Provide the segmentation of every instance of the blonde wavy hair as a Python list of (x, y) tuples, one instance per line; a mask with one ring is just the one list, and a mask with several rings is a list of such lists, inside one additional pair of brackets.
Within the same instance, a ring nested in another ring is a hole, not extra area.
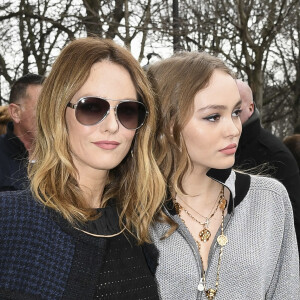
[(155, 91), (160, 114), (157, 135), (157, 143), (155, 151), (158, 164), (165, 177), (171, 197), (175, 197), (176, 194), (180, 192), (185, 194), (182, 184), (182, 180), (188, 169), (193, 167), (187, 151), (185, 143), (181, 133), (184, 127), (189, 120), (194, 109), (194, 99), (196, 94), (207, 86), (214, 70), (220, 70), (234, 77), (234, 75), (221, 59), (204, 52), (181, 52), (167, 59), (158, 62), (150, 66), (148, 70), (148, 77)]
[(92, 65), (97, 62), (108, 60), (124, 67), (130, 74), (140, 100), (146, 105), (149, 114), (143, 126), (137, 130), (132, 147), (133, 151), (133, 158), (129, 153), (119, 165), (110, 171), (101, 202), (102, 206), (106, 206), (108, 199), (115, 198), (119, 214), (120, 226), (124, 227), (136, 236), (139, 243), (149, 240), (148, 230), (153, 218), (159, 211), (165, 195), (165, 182), (153, 155), (154, 135), (156, 128), (156, 114), (152, 90), (144, 73), (138, 63), (128, 51), (110, 40), (89, 37), (75, 40), (65, 47), (56, 60), (49, 75), (45, 80), (37, 107), (37, 137), (32, 157), (37, 161), (29, 167), (29, 176), (31, 180), (31, 189), (36, 198), (46, 206), (59, 212), (72, 224), (93, 219), (96, 210), (86, 208), (86, 202), (77, 181), (77, 172), (72, 159), (65, 115), (67, 105), (88, 78)]
[(7, 125), (9, 121), (12, 121), (8, 108), (8, 106), (0, 106), (0, 135), (6, 133)]

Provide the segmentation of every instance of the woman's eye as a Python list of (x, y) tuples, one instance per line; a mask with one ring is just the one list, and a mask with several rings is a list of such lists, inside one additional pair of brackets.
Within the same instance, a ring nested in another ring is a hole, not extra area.
[(242, 111), (242, 109), (238, 109), (234, 110), (234, 111), (232, 115), (235, 117), (239, 117)]
[(209, 116), (204, 118), (204, 119), (209, 121), (212, 122), (218, 121), (220, 119), (220, 115), (218, 114), (213, 114), (215, 115), (211, 115)]

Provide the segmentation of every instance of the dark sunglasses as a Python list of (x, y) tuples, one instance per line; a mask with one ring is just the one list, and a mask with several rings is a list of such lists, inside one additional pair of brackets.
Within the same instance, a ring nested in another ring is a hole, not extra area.
[(144, 104), (140, 102), (131, 100), (108, 100), (113, 101), (120, 101), (115, 107), (111, 107), (109, 102), (105, 99), (98, 97), (91, 96), (87, 96), (79, 99), (76, 104), (71, 103), (69, 102), (67, 106), (75, 110), (75, 114), (77, 121), (83, 125), (90, 126), (95, 125), (103, 121), (110, 112), (110, 108), (114, 108), (116, 118), (124, 127), (128, 129), (133, 130), (137, 129), (141, 127), (145, 121), (148, 112)]

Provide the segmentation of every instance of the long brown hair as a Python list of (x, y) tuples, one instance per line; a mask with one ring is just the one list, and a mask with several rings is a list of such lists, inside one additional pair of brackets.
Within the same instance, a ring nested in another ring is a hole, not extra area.
[(8, 108), (8, 106), (0, 106), (0, 135), (5, 134), (7, 130), (7, 126), (8, 122), (12, 121)]
[(183, 139), (181, 133), (185, 125), (188, 121), (194, 109), (194, 99), (196, 94), (207, 86), (214, 70), (220, 70), (234, 77), (232, 73), (222, 60), (207, 53), (201, 52), (181, 52), (167, 59), (160, 61), (149, 67), (148, 72), (148, 77), (152, 83), (155, 91), (160, 114), (157, 135), (157, 144), (155, 148), (157, 160), (161, 170), (165, 176), (172, 198), (177, 192), (185, 193), (182, 186), (182, 181), (183, 177), (187, 171), (192, 165)]
[(84, 38), (73, 41), (63, 49), (55, 62), (49, 75), (45, 81), (37, 107), (37, 137), (33, 157), (37, 161), (28, 168), (31, 181), (31, 188), (36, 198), (45, 205), (58, 211), (70, 222), (85, 221), (92, 218), (94, 211), (85, 208), (85, 201), (77, 181), (77, 171), (72, 160), (66, 122), (65, 113), (67, 105), (74, 95), (86, 81), (88, 77), (93, 64), (104, 60), (108, 60), (124, 67), (130, 74), (140, 100), (146, 105), (149, 114), (143, 126), (137, 130), (133, 145), (133, 157), (129, 155), (114, 169), (110, 171), (108, 181), (101, 202), (104, 207), (109, 198), (115, 198), (120, 216), (120, 223), (136, 235), (139, 242), (148, 241), (148, 229), (154, 216), (159, 210), (165, 194), (165, 184), (153, 155), (154, 133), (156, 126), (156, 114), (152, 92), (146, 77), (138, 63), (128, 51), (110, 40), (94, 38)]

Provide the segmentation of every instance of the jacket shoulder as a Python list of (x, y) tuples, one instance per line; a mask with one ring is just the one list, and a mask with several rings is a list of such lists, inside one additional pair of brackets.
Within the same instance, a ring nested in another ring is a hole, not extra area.
[(252, 175), (252, 174), (248, 176), (250, 176), (251, 182), (250, 188), (257, 189), (259, 190), (260, 189), (272, 191), (276, 193), (281, 193), (285, 191), (287, 191), (286, 190), (283, 184), (278, 180), (272, 177), (257, 175)]
[(22, 294), (35, 295), (39, 295), (44, 299), (56, 299), (61, 298), (70, 270), (74, 253), (74, 243), (71, 237), (60, 228), (51, 217), (49, 211), (41, 204), (35, 200), (30, 191), (24, 191), (0, 192), (0, 290), (5, 288), (9, 291), (18, 291)]
[(16, 191), (10, 191), (0, 192), (0, 214), (3, 218), (6, 214), (9, 218), (9, 212), (13, 212), (15, 216), (26, 213), (30, 213), (31, 217), (35, 214), (40, 213), (44, 210), (44, 206), (36, 201), (33, 196), (30, 190), (20, 190)]
[(275, 136), (266, 130), (262, 128), (258, 139), (260, 144), (262, 144), (268, 151), (268, 152), (273, 154), (274, 155), (278, 155), (286, 157), (287, 160), (291, 159), (292, 161), (293, 157), (288, 148)]
[(275, 203), (281, 207), (283, 211), (286, 209), (291, 210), (291, 205), (289, 197), (287, 190), (283, 184), (278, 180), (274, 178), (257, 175), (250, 175), (251, 181), (249, 191), (257, 203), (259, 206), (259, 202), (266, 203), (271, 205)]

